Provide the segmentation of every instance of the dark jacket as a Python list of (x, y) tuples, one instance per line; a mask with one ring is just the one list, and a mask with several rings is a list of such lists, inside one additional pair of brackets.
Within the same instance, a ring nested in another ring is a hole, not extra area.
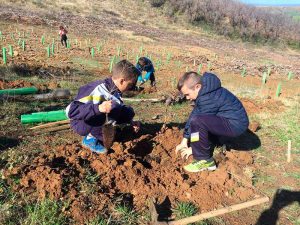
[(186, 124), (184, 133), (184, 137), (189, 138), (190, 136), (190, 121), (191, 117), (198, 115), (214, 115), (228, 119), (231, 125), (232, 131), (239, 135), (246, 131), (248, 127), (249, 123), (248, 117), (244, 107), (238, 98), (229, 91), (221, 86), (221, 82), (219, 78), (215, 75), (211, 73), (205, 73), (202, 77), (202, 86), (199, 92), (195, 102), (195, 106)]
[(112, 80), (112, 78), (107, 78), (105, 79), (92, 82), (81, 87), (80, 88), (76, 97), (66, 109), (67, 116), (72, 120), (82, 120), (94, 126), (98, 126), (104, 123), (106, 118), (106, 114), (99, 111), (99, 105), (104, 101), (112, 100), (112, 109), (110, 113), (109, 112), (109, 117), (115, 120), (119, 123), (128, 123), (130, 119), (134, 116), (134, 112), (132, 108), (128, 106), (124, 105), (121, 99), (121, 93)]
[(152, 62), (149, 58), (145, 57), (144, 56), (146, 63), (147, 64), (143, 67), (138, 63), (136, 64), (136, 68), (138, 69), (140, 73), (139, 75), (141, 75), (143, 71), (154, 73), (155, 72), (154, 67)]

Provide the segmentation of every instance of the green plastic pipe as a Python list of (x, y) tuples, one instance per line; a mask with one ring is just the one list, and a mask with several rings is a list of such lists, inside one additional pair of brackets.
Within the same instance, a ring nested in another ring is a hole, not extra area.
[(52, 43), (51, 50), (51, 54), (54, 55), (54, 51), (55, 47), (54, 43)]
[(91, 54), (92, 58), (94, 58), (94, 54), (95, 54), (94, 48), (91, 49)]
[(9, 45), (9, 54), (12, 58), (13, 56), (13, 46), (11, 45)]
[(50, 46), (47, 46), (46, 50), (47, 52), (47, 57), (50, 57)]
[(21, 115), (21, 123), (24, 124), (31, 123), (48, 122), (52, 122), (64, 120), (68, 119), (66, 115), (66, 114), (65, 110), (57, 110), (59, 111), (41, 112)]
[(3, 47), (2, 50), (3, 56), (3, 60), (4, 64), (7, 64), (6, 49), (6, 48)]
[(22, 48), (24, 52), (25, 50), (25, 40), (23, 40), (22, 43)]
[(39, 90), (36, 87), (32, 86), (33, 87), (20, 88), (12, 89), (8, 89), (0, 90), (0, 95), (21, 95), (34, 94)]

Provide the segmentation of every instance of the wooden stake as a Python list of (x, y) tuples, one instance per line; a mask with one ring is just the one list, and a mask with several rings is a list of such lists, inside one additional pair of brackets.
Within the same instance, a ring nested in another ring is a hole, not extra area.
[(130, 98), (123, 98), (121, 99), (125, 101), (140, 102), (161, 102), (164, 100), (156, 98), (148, 99), (144, 99)]
[[(171, 221), (166, 224), (172, 225), (184, 225), (196, 222), (202, 220), (214, 217), (225, 214), (231, 212), (243, 209), (257, 205), (259, 205), (265, 203), (269, 201), (269, 198), (267, 197), (262, 197), (253, 200), (238, 204), (223, 208), (217, 210), (204, 213), (186, 218), (179, 220), (175, 221)], [(155, 224), (165, 224), (164, 222), (158, 222)]]
[(30, 130), (42, 129), (44, 128), (53, 127), (57, 125), (66, 124), (70, 123), (70, 120), (63, 120), (61, 121), (53, 122), (45, 124), (40, 125), (33, 127), (30, 128)]
[(63, 130), (68, 129), (70, 128), (70, 124), (66, 124), (66, 125), (59, 126), (48, 128), (50, 129), (45, 129), (37, 130), (36, 133), (37, 134), (50, 132)]
[(291, 140), (288, 140), (288, 144), (287, 155), (287, 162), (290, 163), (291, 161)]

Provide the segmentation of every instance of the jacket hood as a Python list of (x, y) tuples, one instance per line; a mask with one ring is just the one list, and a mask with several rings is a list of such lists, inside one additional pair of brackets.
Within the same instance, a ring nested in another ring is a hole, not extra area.
[(212, 92), (220, 88), (221, 86), (221, 82), (219, 78), (215, 75), (214, 74), (205, 72), (203, 76), (202, 77), (201, 82), (202, 80), (202, 86), (199, 92), (198, 96), (204, 95), (208, 93)]

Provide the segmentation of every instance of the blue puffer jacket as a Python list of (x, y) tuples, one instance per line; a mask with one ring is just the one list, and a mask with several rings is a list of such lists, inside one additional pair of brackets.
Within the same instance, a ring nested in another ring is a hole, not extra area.
[(228, 119), (234, 132), (238, 135), (242, 134), (248, 128), (249, 122), (247, 114), (240, 100), (229, 91), (221, 86), (221, 82), (219, 78), (215, 75), (211, 73), (205, 73), (202, 77), (202, 86), (198, 94), (197, 98), (195, 102), (195, 106), (186, 124), (184, 132), (184, 137), (189, 138), (190, 136), (190, 121), (191, 117), (198, 115), (214, 115)]

